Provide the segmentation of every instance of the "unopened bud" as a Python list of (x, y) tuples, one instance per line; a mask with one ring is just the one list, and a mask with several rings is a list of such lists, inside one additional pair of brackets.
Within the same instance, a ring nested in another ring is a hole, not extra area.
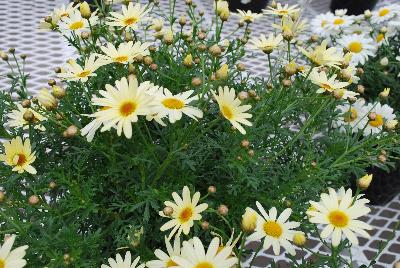
[(80, 12), (82, 16), (82, 17), (87, 19), (91, 17), (91, 12), (89, 4), (85, 1), (81, 3), (79, 9), (80, 7)]
[(304, 234), (305, 233), (299, 232), (298, 232), (294, 234), (293, 238), (293, 242), (296, 246), (301, 247), (305, 245), (307, 240)]
[(310, 41), (313, 42), (317, 42), (319, 38), (317, 35), (313, 35), (310, 37)]
[(86, 31), (85, 31), (81, 33), (81, 37), (84, 41), (85, 40), (89, 39), (90, 35), (90, 32)]
[(68, 127), (63, 133), (63, 137), (67, 138), (71, 138), (77, 135), (77, 134), (79, 130), (75, 125), (72, 125)]
[(21, 103), (22, 107), (27, 108), (29, 108), (31, 105), (31, 101), (28, 99), (24, 99)]
[(277, 8), (277, 4), (275, 0), (273, 0), (270, 5), (272, 8)]
[(200, 79), (199, 77), (194, 77), (191, 82), (192, 86), (195, 86), (196, 87), (201, 85), (202, 83), (201, 77)]
[(373, 121), (374, 120), (376, 119), (377, 115), (375, 112), (371, 112), (368, 116), (369, 119)]
[(258, 218), (257, 214), (254, 210), (250, 208), (246, 208), (245, 212), (242, 216), (242, 221), (241, 226), (243, 231), (249, 233), (255, 232), (254, 231), (256, 227), (257, 219)]
[(217, 190), (215, 186), (209, 186), (208, 189), (208, 193), (213, 194), (215, 194)]
[(0, 52), (0, 56), (2, 60), (7, 61), (9, 60), (7, 59), (9, 59), (7, 54), (5, 52), (1, 51)]
[(148, 56), (145, 56), (143, 59), (143, 63), (146, 65), (150, 66), (153, 62), (152, 57)]
[(48, 110), (50, 110), (54, 109), (58, 106), (58, 102), (56, 98), (50, 93), (48, 89), (44, 88), (42, 88), (37, 96), (37, 98), (40, 104)]
[(33, 112), (29, 109), (28, 109), (24, 112), (23, 117), (23, 119), (28, 122), (29, 122), (33, 121), (35, 117)]
[(249, 156), (252, 157), (255, 155), (255, 151), (253, 150), (249, 150), (248, 153)]
[(226, 216), (228, 214), (229, 210), (227, 206), (223, 204), (221, 204), (218, 208), (218, 213), (223, 216)]
[(52, 92), (53, 96), (57, 98), (57, 99), (61, 99), (66, 96), (66, 91), (63, 87), (57, 86), (56, 85), (52, 87)]
[(209, 228), (209, 222), (205, 221), (204, 220), (201, 224), (201, 228), (204, 230), (208, 230)]
[(394, 120), (388, 120), (385, 124), (385, 128), (388, 130), (394, 130), (398, 124), (398, 120), (392, 119)]
[(379, 97), (383, 98), (384, 99), (388, 98), (390, 92), (390, 88), (386, 88), (381, 92), (379, 93)]
[(358, 76), (362, 76), (364, 73), (364, 69), (360, 67), (358, 67), (356, 71), (356, 73)]
[(357, 85), (357, 92), (361, 94), (364, 94), (365, 91), (365, 87), (362, 85)]
[(157, 70), (158, 66), (158, 65), (154, 63), (150, 65), (150, 69), (154, 71)]
[(189, 68), (190, 67), (193, 65), (193, 58), (191, 54), (189, 54), (184, 58), (183, 63), (183, 65)]
[(5, 199), (5, 193), (2, 191), (0, 191), (0, 203), (2, 203)]
[(389, 61), (387, 57), (385, 57), (380, 60), (380, 65), (383, 66), (387, 66), (389, 63)]
[(29, 197), (28, 202), (29, 204), (35, 206), (33, 205), (37, 205), (40, 201), (39, 197), (37, 195), (33, 195)]
[(164, 206), (163, 212), (165, 216), (170, 217), (173, 213), (174, 211), (172, 207), (168, 206), (166, 206), (165, 208)]
[(49, 184), (49, 188), (51, 189), (55, 189), (57, 186), (55, 182), (53, 181), (52, 180)]
[(245, 139), (241, 141), (241, 146), (244, 148), (248, 148), (250, 144), (249, 140)]
[(367, 174), (365, 175), (359, 179), (358, 179), (357, 183), (358, 187), (362, 190), (366, 190), (369, 186), (372, 181), (373, 177), (373, 175), (371, 174)]
[(220, 47), (216, 44), (215, 44), (209, 48), (209, 51), (212, 56), (216, 57), (220, 56), (222, 52)]
[(248, 92), (244, 91), (242, 91), (238, 93), (238, 98), (243, 101), (244, 100), (248, 99), (249, 95)]
[(216, 79), (219, 80), (225, 80), (228, 76), (228, 66), (227, 64), (223, 64), (220, 69), (216, 71)]
[(378, 158), (379, 162), (384, 163), (387, 161), (387, 157), (384, 155), (382, 154), (378, 156)]
[(282, 84), (287, 87), (288, 87), (292, 85), (292, 81), (288, 79), (284, 79), (283, 81), (282, 79)]

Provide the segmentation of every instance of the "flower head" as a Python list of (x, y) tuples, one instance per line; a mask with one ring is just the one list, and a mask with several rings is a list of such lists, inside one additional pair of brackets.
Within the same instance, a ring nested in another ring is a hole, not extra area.
[(27, 263), (24, 257), (26, 253), (27, 245), (19, 247), (13, 250), (11, 250), (12, 247), (15, 241), (16, 237), (17, 236), (13, 235), (7, 238), (6, 237), (4, 244), (0, 246), (0, 267), (5, 268), (20, 268), (25, 267)]
[(79, 10), (75, 10), (68, 15), (70, 16), (65, 16), (61, 18), (61, 22), (59, 24), (60, 31), (65, 34), (69, 34), (72, 32), (79, 36), (84, 31), (90, 32), (90, 27), (92, 27), (98, 23), (98, 18), (96, 14), (92, 14), (92, 15), (89, 19), (83, 18)]
[(108, 43), (107, 46), (103, 46), (99, 48), (106, 54), (101, 56), (106, 63), (113, 63), (111, 62), (125, 64), (134, 62), (137, 58), (141, 58), (145, 56), (149, 55), (148, 47), (151, 45), (148, 43), (143, 43), (139, 42), (134, 43), (131, 41), (126, 43), (122, 43), (116, 48), (112, 43)]
[[(12, 111), (6, 115), (8, 117), (8, 121), (6, 125), (13, 128), (22, 128), (25, 130), (29, 128), (29, 124), (33, 124), (34, 129), (40, 130), (43, 131), (45, 130), (44, 126), (39, 123), (44, 120), (45, 122), (46, 118), (34, 110), (30, 108), (24, 108), (21, 104), (17, 104), (17, 109)], [(24, 115), (29, 111), (32, 115), (32, 119), (28, 121), (24, 117)]]
[(36, 159), (35, 153), (32, 152), (30, 140), (26, 138), (25, 143), (20, 137), (16, 137), (9, 142), (3, 142), (4, 150), (4, 154), (0, 154), (0, 161), (3, 161), (7, 165), (13, 167), (13, 171), (20, 173), (27, 172), (32, 174), (36, 174), (36, 169), (31, 165)]
[(240, 131), (240, 133), (245, 134), (246, 132), (244, 128), (240, 125), (243, 124), (248, 126), (252, 126), (252, 123), (247, 120), (247, 119), (252, 117), (252, 114), (246, 113), (251, 107), (251, 105), (241, 105), (241, 101), (236, 97), (235, 89), (231, 89), (226, 86), (224, 88), (220, 87), (218, 90), (218, 95), (216, 95), (214, 91), (212, 93), (217, 102), (219, 106), (220, 112), (222, 113), (223, 117), (227, 119), (230, 123)]
[(108, 19), (107, 24), (111, 26), (114, 26), (128, 29), (137, 30), (139, 22), (148, 19), (144, 17), (146, 16), (146, 15), (150, 10), (138, 3), (134, 5), (131, 1), (128, 6), (122, 5), (122, 14), (120, 13), (114, 12), (110, 12), (111, 17), (106, 18)]
[(125, 259), (124, 260), (120, 254), (117, 254), (115, 259), (109, 258), (108, 261), (109, 265), (102, 264), (101, 267), (102, 268), (144, 268), (146, 264), (142, 264), (138, 265), (139, 261), (140, 261), (140, 257), (137, 257), (132, 263), (132, 259), (131, 254), (128, 250), (125, 255)]
[(250, 10), (246, 11), (241, 10), (237, 10), (237, 13), (233, 14), (236, 16), (240, 18), (240, 22), (252, 23), (257, 19), (261, 18), (263, 16), (262, 14), (254, 13)]
[(285, 16), (289, 16), (293, 14), (297, 13), (301, 10), (298, 8), (297, 9), (297, 5), (289, 6), (288, 4), (284, 5), (284, 6), (279, 3), (276, 4), (278, 5), (274, 8), (270, 6), (268, 6), (268, 9), (263, 10), (264, 14), (268, 14), (275, 15), (283, 17)]
[(220, 251), (219, 244), (219, 238), (213, 238), (206, 252), (203, 244), (199, 238), (193, 237), (193, 243), (186, 242), (188, 241), (183, 242), (182, 256), (175, 256), (171, 259), (176, 263), (178, 268), (230, 268), (237, 264), (238, 260), (237, 258), (231, 256), (232, 251), (232, 247), (225, 247)]
[(59, 77), (65, 80), (76, 81), (86, 82), (90, 76), (96, 76), (96, 75), (95, 71), (100, 67), (105, 64), (104, 60), (100, 58), (97, 58), (97, 56), (93, 54), (90, 57), (85, 60), (84, 65), (83, 67), (78, 64), (75, 60), (69, 60), (65, 68), (65, 72), (62, 72), (58, 74), (58, 78)]
[(309, 220), (311, 223), (322, 224), (325, 226), (321, 233), (321, 237), (324, 239), (332, 235), (332, 245), (336, 247), (340, 243), (343, 233), (349, 241), (354, 245), (358, 245), (358, 240), (354, 233), (356, 233), (368, 238), (369, 234), (364, 230), (371, 230), (371, 226), (357, 219), (369, 213), (370, 209), (365, 205), (368, 200), (364, 199), (355, 198), (351, 195), (353, 190), (349, 189), (340, 195), (333, 189), (329, 187), (329, 194), (325, 193), (321, 194), (321, 200), (318, 202), (310, 201), (310, 204), (316, 209), (306, 212), (310, 216)]
[(340, 113), (338, 119), (335, 121), (334, 126), (340, 128), (340, 131), (345, 132), (347, 125), (351, 130), (354, 134), (355, 133), (364, 128), (368, 121), (367, 113), (368, 114), (367, 108), (365, 105), (365, 100), (361, 98), (352, 104), (347, 103), (337, 106), (337, 109)]
[(364, 129), (364, 135), (375, 134), (379, 133), (383, 130), (385, 123), (390, 121), (391, 120), (395, 119), (396, 115), (394, 114), (394, 110), (390, 106), (386, 104), (382, 105), (382, 104), (378, 102), (379, 103), (369, 103), (366, 108), (369, 113), (368, 117), (369, 121)]
[(374, 57), (377, 49), (377, 45), (371, 37), (361, 35), (354, 34), (350, 35), (347, 35), (337, 40), (337, 43), (352, 53), (352, 57), (351, 61), (352, 65), (363, 64), (367, 61), (369, 57)]
[(309, 76), (309, 80), (320, 87), (317, 91), (317, 93), (324, 93), (326, 92), (331, 93), (335, 91), (335, 90), (342, 89), (348, 86), (350, 84), (346, 82), (341, 82), (337, 80), (336, 79), (337, 75), (332, 75), (329, 79), (327, 75), (323, 70), (319, 72), (317, 68), (314, 68), (311, 72)]
[(274, 36), (273, 33), (270, 33), (267, 39), (265, 35), (261, 34), (259, 38), (255, 38), (251, 39), (250, 40), (248, 47), (255, 50), (260, 50), (266, 54), (270, 54), (274, 49), (278, 47), (281, 42), (282, 42), (283, 38), (281, 34)]
[(301, 223), (295, 222), (287, 222), (292, 212), (290, 208), (285, 209), (278, 217), (277, 213), (277, 209), (273, 206), (267, 213), (263, 207), (259, 202), (255, 202), (261, 215), (258, 216), (257, 221), (255, 232), (247, 238), (250, 241), (256, 241), (260, 240), (264, 238), (263, 248), (266, 250), (272, 246), (275, 255), (279, 255), (281, 246), (287, 250), (290, 254), (295, 255), (295, 250), (293, 246), (289, 241), (292, 241), (294, 235), (296, 231), (291, 229), (299, 227)]
[(302, 48), (300, 48), (301, 52), (314, 64), (318, 66), (323, 66), (338, 67), (343, 59), (342, 57), (335, 47), (333, 47), (327, 48), (328, 41), (324, 40), (321, 44), (314, 49), (308, 51)]
[(394, 5), (390, 5), (382, 7), (372, 13), (372, 15), (371, 19), (372, 23), (377, 24), (382, 23), (391, 19), (396, 16), (399, 16), (400, 14), (400, 6), (398, 5), (392, 4)]
[(172, 259), (172, 257), (179, 256), (181, 256), (181, 246), (180, 237), (176, 235), (173, 245), (172, 245), (170, 241), (166, 236), (165, 239), (165, 243), (167, 251), (168, 252), (165, 252), (159, 249), (156, 249), (154, 253), (158, 260), (153, 260), (146, 263), (146, 267), (151, 268), (165, 268), (177, 266), (177, 265)]
[(200, 193), (196, 192), (191, 198), (189, 188), (185, 186), (182, 192), (182, 198), (175, 192), (172, 193), (172, 196), (175, 202), (169, 201), (165, 201), (164, 204), (172, 208), (173, 212), (171, 216), (165, 215), (163, 211), (158, 212), (160, 216), (165, 217), (172, 218), (160, 228), (161, 231), (172, 230), (169, 236), (169, 240), (176, 232), (177, 237), (183, 232), (185, 235), (189, 234), (190, 228), (194, 226), (194, 221), (199, 221), (202, 217), (200, 213), (207, 209), (208, 205), (207, 203), (198, 204), (200, 197)]

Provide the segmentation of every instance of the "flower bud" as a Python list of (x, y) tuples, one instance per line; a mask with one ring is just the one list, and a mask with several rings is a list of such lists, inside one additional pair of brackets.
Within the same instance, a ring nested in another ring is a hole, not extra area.
[(382, 163), (384, 163), (388, 160), (387, 159), (386, 155), (382, 154), (378, 156), (378, 161)]
[(75, 125), (72, 125), (68, 127), (63, 133), (63, 137), (67, 138), (71, 138), (77, 135), (77, 134), (79, 130)]
[(388, 30), (388, 28), (384, 26), (380, 28), (379, 32), (383, 34), (386, 34)]
[(249, 150), (248, 153), (249, 156), (252, 157), (255, 155), (255, 151), (253, 150)]
[(206, 37), (206, 33), (202, 32), (199, 32), (198, 35), (197, 35), (200, 40), (204, 40)]
[(23, 117), (23, 119), (28, 122), (29, 122), (33, 121), (35, 117), (33, 112), (29, 109), (28, 109), (24, 112)]
[(209, 222), (205, 221), (201, 222), (201, 228), (204, 230), (208, 230), (209, 228)]
[(300, 247), (304, 246), (307, 240), (303, 232), (296, 232), (293, 237), (293, 242), (296, 246)]
[(22, 107), (27, 108), (29, 108), (31, 105), (31, 101), (28, 99), (24, 99), (21, 103)]
[(205, 52), (203, 51), (207, 50), (207, 46), (204, 44), (199, 44), (198, 47), (197, 47), (200, 52)]
[(284, 79), (283, 81), (282, 79), (282, 84), (287, 87), (288, 87), (292, 85), (292, 81), (288, 79)]
[(384, 99), (388, 98), (390, 92), (390, 88), (386, 88), (381, 92), (379, 93), (379, 97), (383, 98)]
[(157, 70), (158, 66), (158, 65), (154, 63), (150, 65), (150, 69), (154, 71)]
[(221, 204), (218, 208), (218, 213), (223, 216), (226, 216), (228, 214), (229, 210), (227, 206), (223, 204)]
[(277, 8), (277, 4), (275, 0), (273, 0), (270, 5), (272, 8)]
[(193, 58), (191, 54), (189, 54), (184, 58), (183, 62), (183, 65), (187, 67), (191, 67), (193, 64)]
[(241, 141), (241, 145), (243, 148), (247, 148), (251, 145), (250, 144), (249, 140), (245, 139)]
[(373, 177), (373, 175), (371, 174), (367, 174), (365, 175), (359, 179), (358, 178), (357, 185), (361, 190), (366, 190), (369, 186), (372, 181)]
[(257, 94), (255, 90), (249, 90), (248, 93), (250, 96), (250, 97), (254, 97), (258, 95)]
[(49, 188), (51, 189), (55, 189), (57, 186), (55, 182), (53, 181), (52, 180), (49, 184)]
[(4, 201), (5, 197), (5, 193), (2, 191), (0, 191), (0, 203), (2, 203)]
[(289, 62), (287, 65), (286, 64), (284, 68), (285, 72), (289, 77), (297, 73), (297, 64), (293, 61)]
[(243, 101), (244, 100), (248, 98), (249, 96), (248, 92), (244, 91), (242, 91), (238, 93), (238, 98)]
[(5, 52), (1, 51), (0, 52), (0, 56), (2, 60), (7, 61), (9, 60), (7, 59), (9, 59), (7, 54)]
[(362, 85), (357, 85), (357, 92), (361, 94), (363, 94), (365, 91), (365, 87)]
[(53, 96), (57, 98), (58, 99), (62, 99), (66, 94), (66, 90), (63, 88), (59, 86), (56, 86), (56, 85), (52, 87), (52, 92)]
[(360, 67), (358, 67), (356, 71), (357, 76), (362, 76), (364, 73), (364, 69)]
[(152, 57), (148, 56), (145, 56), (143, 59), (143, 63), (146, 65), (150, 66), (153, 62)]
[(173, 43), (174, 35), (173, 37), (173, 32), (171, 30), (167, 30), (164, 34), (163, 39), (164, 43), (168, 44), (166, 45), (171, 45)]
[(220, 47), (216, 44), (215, 44), (209, 48), (209, 52), (212, 56), (217, 57), (221, 55), (222, 51)]
[(389, 61), (387, 57), (385, 57), (380, 60), (380, 65), (383, 66), (387, 66), (389, 63)]
[(201, 77), (200, 79), (199, 77), (194, 77), (191, 82), (192, 86), (195, 86), (196, 87), (201, 85), (202, 83)]
[(313, 35), (310, 37), (310, 41), (313, 42), (317, 42), (319, 38), (317, 35)]
[(9, 54), (10, 53), (14, 54), (16, 50), (14, 49), (16, 48), (13, 47), (9, 48), (8, 52), (9, 50)]
[(48, 89), (44, 88), (42, 88), (37, 96), (37, 98), (40, 104), (48, 110), (50, 110), (54, 109), (58, 106), (58, 102), (56, 98), (50, 93)]
[(174, 212), (172, 207), (168, 206), (166, 206), (163, 210), (164, 215), (168, 217), (170, 217), (173, 213)]
[(236, 66), (236, 68), (240, 71), (245, 71), (246, 69), (245, 64), (241, 63), (238, 63)]
[(371, 112), (368, 116), (369, 119), (371, 120), (375, 120), (377, 115), (375, 112)]
[(84, 41), (85, 40), (89, 39), (90, 35), (90, 32), (86, 31), (85, 31), (81, 33), (81, 37)]
[(185, 16), (182, 15), (179, 19), (178, 23), (179, 21), (179, 23), (182, 27), (186, 25), (187, 21)]
[(249, 233), (253, 232), (255, 230), (256, 226), (257, 218), (257, 214), (254, 210), (250, 208), (246, 208), (245, 212), (242, 216), (242, 221), (241, 226), (243, 231)]
[(38, 204), (40, 201), (39, 197), (37, 195), (33, 195), (29, 197), (28, 202), (29, 204), (33, 206)]
[(366, 19), (370, 19), (372, 16), (372, 14), (370, 10), (368, 9), (364, 11), (364, 18)]
[(209, 186), (208, 189), (208, 193), (213, 194), (215, 194), (217, 190), (215, 186)]
[(294, 37), (294, 35), (292, 31), (290, 30), (284, 30), (282, 35), (284, 40), (291, 41)]
[(81, 3), (79, 7), (80, 11), (81, 14), (83, 18), (89, 19), (91, 16), (91, 12), (89, 4), (85, 1)]
[(221, 69), (217, 70), (216, 75), (216, 79), (219, 80), (225, 80), (228, 76), (228, 66), (227, 64), (223, 64), (220, 68)]
[(392, 120), (388, 120), (385, 124), (385, 128), (388, 130), (394, 130), (396, 127), (398, 123), (398, 120), (394, 120), (396, 119)]

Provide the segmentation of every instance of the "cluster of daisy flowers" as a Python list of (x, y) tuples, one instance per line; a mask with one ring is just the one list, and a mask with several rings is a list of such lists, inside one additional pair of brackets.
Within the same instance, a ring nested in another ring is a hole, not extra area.
[(400, 5), (396, 4), (385, 6), (373, 11), (367, 10), (361, 15), (346, 15), (347, 10), (336, 10), (334, 14), (330, 12), (316, 16), (310, 23), (313, 33), (328, 40), (331, 44), (353, 53), (351, 63), (354, 65), (363, 64), (367, 61), (369, 57), (374, 57), (378, 48), (390, 38), (398, 33), (400, 24)]

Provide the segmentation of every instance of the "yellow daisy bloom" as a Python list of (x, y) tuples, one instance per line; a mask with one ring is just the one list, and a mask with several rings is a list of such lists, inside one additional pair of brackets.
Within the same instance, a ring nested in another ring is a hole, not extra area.
[(360, 199), (358, 198), (354, 200), (351, 189), (349, 189), (343, 193), (338, 193), (333, 189), (329, 187), (329, 194), (325, 193), (321, 194), (321, 198), (320, 202), (309, 201), (310, 203), (316, 210), (307, 212), (310, 222), (313, 223), (326, 225), (321, 233), (321, 237), (324, 239), (332, 235), (332, 245), (336, 247), (341, 243), (342, 232), (353, 245), (358, 245), (358, 240), (354, 233), (357, 233), (367, 238), (371, 236), (364, 230), (372, 230), (371, 226), (357, 219), (369, 213), (370, 209), (366, 205), (369, 201), (365, 199)]
[(138, 3), (134, 5), (131, 1), (128, 6), (122, 5), (122, 14), (120, 13), (114, 12), (110, 12), (111, 17), (107, 17), (107, 24), (111, 26), (113, 26), (136, 30), (138, 26), (138, 22), (139, 22), (144, 19), (143, 17), (151, 10), (149, 9), (146, 10), (146, 6), (142, 6)]
[(250, 10), (246, 11), (241, 10), (237, 10), (237, 11), (238, 12), (233, 15), (236, 16), (240, 18), (240, 22), (252, 23), (257, 19), (261, 18), (264, 15), (262, 14), (254, 13)]
[(270, 6), (268, 6), (268, 9), (264, 9), (263, 12), (268, 15), (268, 14), (281, 16), (282, 17), (291, 15), (299, 12), (300, 10), (301, 9), (297, 8), (297, 5), (289, 6), (288, 4), (284, 5), (284, 6), (279, 3), (278, 2), (276, 8), (274, 8)]
[(134, 43), (131, 41), (126, 43), (122, 43), (116, 48), (112, 43), (108, 43), (107, 46), (101, 46), (100, 48), (104, 53), (106, 55), (99, 55), (104, 59), (105, 63), (112, 63), (112, 62), (124, 64), (135, 62), (136, 58), (143, 57), (149, 55), (148, 47), (150, 46), (150, 43), (144, 43), (138, 42)]
[(311, 72), (308, 78), (311, 82), (319, 86), (320, 87), (317, 91), (317, 93), (326, 93), (324, 92), (332, 93), (333, 91), (343, 89), (349, 85), (349, 83), (347, 82), (341, 82), (337, 80), (336, 79), (337, 75), (335, 74), (328, 78), (327, 74), (323, 71), (319, 72), (317, 68), (314, 68)]
[(13, 171), (20, 173), (27, 172), (33, 174), (37, 173), (36, 169), (30, 165), (37, 159), (31, 148), (30, 140), (26, 139), (24, 143), (20, 137), (16, 137), (9, 142), (3, 142), (4, 150), (4, 154), (0, 154), (0, 161), (3, 161), (7, 165), (13, 167)]
[[(32, 109), (28, 108), (24, 108), (21, 104), (17, 104), (17, 109), (12, 111), (6, 115), (8, 117), (8, 121), (6, 125), (12, 128), (23, 128), (24, 130), (29, 129), (29, 125), (30, 123), (34, 124), (34, 129), (45, 131), (45, 127), (39, 123), (44, 120), (45, 122), (46, 118)], [(30, 121), (25, 120), (24, 115), (27, 111), (31, 112), (33, 116), (32, 120)]]
[(101, 131), (107, 131), (116, 126), (118, 137), (123, 131), (126, 138), (132, 138), (132, 123), (138, 121), (138, 116), (141, 115), (145, 116), (151, 113), (150, 111), (152, 100), (151, 96), (145, 93), (151, 88), (155, 86), (149, 82), (144, 82), (139, 85), (137, 79), (131, 76), (130, 76), (128, 81), (124, 76), (120, 81), (116, 81), (115, 87), (108, 84), (105, 86), (106, 90), (98, 91), (102, 97), (95, 97), (91, 100), (93, 104), (102, 108), (93, 114), (92, 117), (95, 117), (95, 121), (94, 126), (91, 126), (88, 131), (93, 137), (94, 133), (90, 129), (98, 129), (100, 121), (103, 125)]
[(267, 39), (264, 34), (261, 34), (259, 38), (255, 38), (251, 39), (248, 45), (249, 49), (260, 50), (266, 54), (270, 54), (273, 50), (279, 46), (283, 39), (282, 35), (280, 34), (276, 35), (275, 37), (273, 33), (270, 33)]
[(187, 235), (194, 224), (194, 221), (198, 221), (202, 218), (201, 213), (208, 208), (208, 204), (205, 203), (199, 204), (198, 203), (200, 199), (200, 193), (196, 192), (191, 199), (189, 187), (185, 186), (182, 192), (182, 198), (175, 192), (172, 193), (172, 196), (175, 202), (169, 201), (164, 202), (165, 206), (170, 207), (174, 210), (171, 216), (165, 215), (163, 211), (159, 211), (159, 215), (163, 217), (172, 218), (159, 229), (162, 231), (166, 231), (172, 229), (168, 239), (171, 239), (173, 235), (180, 236), (182, 232)]
[(96, 55), (92, 54), (89, 58), (86, 59), (83, 67), (78, 64), (75, 60), (69, 60), (65, 68), (65, 71), (58, 74), (58, 77), (64, 80), (77, 81), (86, 82), (90, 76), (96, 76), (96, 75), (95, 71), (100, 67), (105, 64), (104, 60), (100, 58), (96, 58)]
[(241, 125), (242, 124), (249, 126), (253, 124), (246, 119), (253, 117), (250, 113), (244, 113), (251, 108), (251, 105), (241, 105), (241, 101), (236, 96), (235, 89), (230, 89), (226, 85), (223, 89), (221, 86), (218, 90), (218, 94), (217, 96), (213, 90), (212, 93), (218, 104), (221, 112), (224, 117), (236, 128), (243, 134), (247, 134), (245, 130)]
[(321, 44), (314, 49), (312, 49), (308, 51), (303, 48), (300, 47), (300, 51), (314, 64), (318, 66), (327, 66), (334, 67), (338, 68), (343, 60), (342, 56), (335, 47), (333, 47), (327, 48), (328, 41), (324, 40)]
[(25, 266), (26, 266), (27, 262), (24, 258), (26, 254), (26, 251), (28, 247), (27, 245), (21, 246), (12, 250), (11, 250), (15, 241), (16, 237), (16, 235), (11, 235), (10, 237), (6, 238), (3, 245), (0, 245), (0, 267), (3, 268), (21, 268)]

